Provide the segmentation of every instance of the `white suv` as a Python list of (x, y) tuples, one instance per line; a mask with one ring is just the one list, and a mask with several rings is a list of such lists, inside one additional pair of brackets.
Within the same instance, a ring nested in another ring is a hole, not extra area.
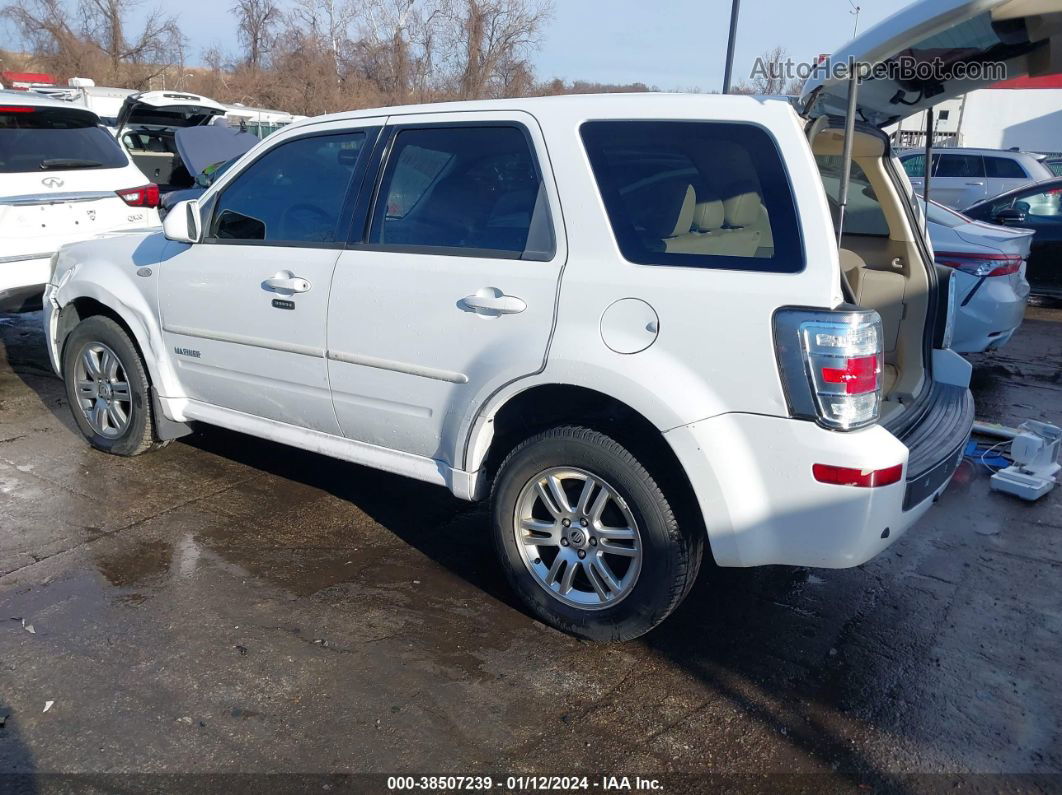
[[(1033, 182), (1051, 178), (1054, 174), (1046, 164), (1046, 156), (1012, 150), (960, 148), (941, 148), (931, 152), (934, 166), (930, 184), (930, 198), (953, 209), (962, 210), (977, 203)], [(923, 192), (925, 171), (925, 152), (910, 151), (900, 154), (900, 160), (918, 194)]]
[[(546, 622), (584, 637), (608, 640), (636, 637), (664, 619), (689, 592), (706, 542), (717, 565), (856, 566), (890, 545), (931, 506), (960, 462), (973, 419), (968, 363), (944, 348), (949, 305), (911, 203), (909, 184), (880, 129), (862, 123), (853, 136), (854, 167), (867, 186), (851, 206), (839, 248), (829, 207), (844, 138), (830, 109), (843, 101), (843, 81), (810, 85), (802, 121), (787, 102), (728, 96), (622, 95), (541, 98), (367, 110), (305, 120), (262, 141), (196, 200), (177, 204), (165, 220), (165, 232), (74, 245), (60, 252), (50, 283), (45, 317), (52, 364), (63, 377), (76, 423), (95, 447), (121, 455), (141, 454), (202, 421), (448, 487), (462, 499), (492, 498), (493, 534), (500, 563), (529, 609)], [(896, 90), (884, 85), (860, 109), (863, 117), (892, 123)], [(965, 18), (950, 2), (947, 13), (910, 23), (929, 37)]]
[(158, 188), (147, 184), (145, 178), (92, 111), (28, 92), (0, 91), (0, 312), (39, 308), (52, 256), (62, 244), (89, 238), (103, 232), (158, 226)]

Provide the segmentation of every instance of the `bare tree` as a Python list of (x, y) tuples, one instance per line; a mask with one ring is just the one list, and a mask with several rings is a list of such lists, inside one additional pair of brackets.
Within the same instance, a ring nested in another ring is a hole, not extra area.
[(432, 96), (441, 81), (437, 60), (437, 46), (448, 17), (446, 0), (371, 0), (363, 6), (359, 21), (358, 37), (351, 55), (351, 71), (375, 87), (386, 100), (399, 103)]
[(272, 0), (237, 0), (230, 10), (237, 18), (237, 38), (245, 48), (247, 65), (253, 70), (259, 70), (264, 64), (264, 59), (271, 45), (275, 29), (281, 21), (281, 12)]
[(70, 8), (66, 0), (12, 0), (0, 12), (13, 25), (39, 62), (65, 76), (90, 73), (98, 78), (115, 84), (144, 87), (176, 64), (182, 64), (184, 40), (175, 18), (156, 11), (150, 15), (139, 33), (129, 36), (128, 19), (138, 4), (137, 0), (80, 0), (74, 10)]
[(504, 81), (498, 80), (500, 70), (511, 71), (518, 62), (529, 69), (527, 58), (531, 49), (539, 41), (542, 29), (552, 15), (552, 4), (547, 0), (452, 0), (450, 11), (454, 36), (451, 42), (462, 42), (461, 46), (455, 47), (457, 58), (457, 93), (464, 98), (488, 96), (492, 87), (498, 93), (504, 92)]
[(90, 65), (99, 64), (98, 50), (85, 40), (71, 24), (72, 17), (63, 0), (15, 0), (3, 8), (0, 15), (13, 26), (20, 36), (24, 47), (30, 51), (40, 63), (61, 73), (73, 75), (86, 73)]
[(742, 84), (736, 93), (749, 93), (761, 95), (774, 95), (784, 93), (787, 83), (787, 78), (785, 66), (788, 56), (787, 50), (779, 45), (760, 54), (755, 61), (750, 77), (750, 82)]
[(82, 0), (80, 9), (84, 33), (102, 52), (108, 61), (112, 75), (120, 78), (123, 74), (123, 66), (136, 65), (133, 69), (126, 69), (126, 80), (145, 86), (154, 78), (164, 73), (170, 65), (183, 63), (183, 38), (176, 18), (164, 15), (159, 9), (149, 15), (141, 32), (133, 38), (127, 37), (126, 24), (129, 14), (139, 3), (135, 0)]
[(298, 0), (288, 15), (285, 24), (286, 33), (297, 31), (323, 44), (329, 55), (331, 62), (331, 70), (337, 82), (342, 81), (344, 54), (350, 50), (351, 46), (350, 36), (356, 13), (353, 3), (348, 0)]

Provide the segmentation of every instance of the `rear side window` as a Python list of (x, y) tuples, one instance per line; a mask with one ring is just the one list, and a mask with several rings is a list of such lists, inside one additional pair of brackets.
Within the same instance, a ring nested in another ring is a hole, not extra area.
[(901, 162), (905, 171), (910, 178), (924, 178), (925, 172), (925, 154), (920, 154), (903, 158)]
[(2, 105), (0, 109), (0, 173), (13, 173), (63, 171), (78, 169), (120, 168), (128, 165), (128, 159), (113, 136), (98, 124), (95, 117), (87, 113), (57, 108), (11, 105)]
[(299, 245), (304, 244), (329, 244), (345, 238), (350, 215), (343, 217), (347, 192), (364, 148), (366, 132), (355, 132), (299, 138), (276, 146), (269, 150), (238, 174), (223, 190), (215, 206), (210, 235), (217, 240)]
[(982, 156), (972, 155), (943, 154), (934, 156), (937, 165), (933, 174), (937, 177), (948, 177), (981, 178), (985, 176)]
[(397, 134), (379, 189), (368, 240), (372, 245), (399, 250), (428, 250), (434, 253), (551, 259), (554, 246), (542, 182), (528, 139), (520, 128), (513, 126), (444, 126), (400, 130)]
[(796, 272), (804, 268), (803, 253), (791, 189), (776, 144), (767, 132), (757, 126), (736, 123), (668, 121), (595, 121), (582, 124), (581, 135), (618, 245), (625, 259), (638, 264), (787, 272)]
[(996, 178), (1008, 178), (1027, 179), (1028, 176), (1022, 166), (1015, 160), (1008, 158), (985, 156), (984, 160), (986, 176)]

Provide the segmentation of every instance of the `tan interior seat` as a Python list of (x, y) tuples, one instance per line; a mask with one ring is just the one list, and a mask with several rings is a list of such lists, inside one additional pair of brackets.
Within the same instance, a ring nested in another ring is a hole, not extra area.
[[(696, 202), (692, 205), (691, 225), (680, 232), (685, 223), (685, 215), (681, 212), (676, 227), (676, 233), (665, 241), (665, 250), (670, 253), (687, 253), (709, 255), (754, 256), (759, 248), (760, 231), (749, 228), (726, 228), (730, 226), (737, 226), (736, 220), (758, 219), (761, 205), (757, 194), (746, 194), (726, 200), (715, 199)], [(747, 196), (755, 197), (754, 208)], [(687, 192), (687, 198), (691, 197), (692, 185)]]

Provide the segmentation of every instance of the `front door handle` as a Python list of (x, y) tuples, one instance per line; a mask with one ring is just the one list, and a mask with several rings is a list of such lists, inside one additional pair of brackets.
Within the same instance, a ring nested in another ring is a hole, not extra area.
[(311, 285), (309, 281), (303, 278), (295, 276), (292, 271), (280, 271), (273, 277), (267, 279), (262, 282), (263, 289), (276, 292), (283, 294), (290, 294), (306, 292), (311, 289)]
[(973, 181), (975, 182), (966, 182), (965, 184), (968, 186), (975, 186), (979, 187), (984, 185), (984, 183), (983, 182), (979, 182)]
[(472, 312), (484, 316), (495, 316), (522, 313), (526, 308), (526, 303), (518, 297), (504, 294), (499, 288), (491, 287), (480, 288), (475, 294), (463, 297), (457, 304), (462, 310)]

